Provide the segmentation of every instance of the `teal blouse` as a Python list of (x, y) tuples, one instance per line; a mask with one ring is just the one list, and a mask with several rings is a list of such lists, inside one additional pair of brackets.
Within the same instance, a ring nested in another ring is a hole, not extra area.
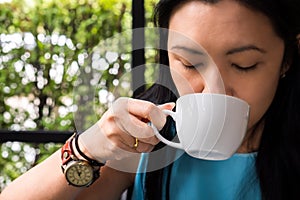
[[(195, 199), (212, 200), (256, 200), (261, 199), (261, 193), (255, 169), (255, 163), (256, 153), (242, 154), (235, 154), (229, 159), (221, 161), (212, 161), (197, 159), (179, 151), (178, 152), (182, 154), (173, 164), (171, 168), (164, 168), (163, 185), (166, 186), (169, 181), (169, 187), (164, 187), (162, 192), (161, 199), (166, 199), (168, 195), (170, 200), (182, 200), (186, 199), (191, 200)], [(145, 187), (145, 176), (147, 168), (148, 154), (143, 154), (140, 161), (138, 172), (136, 176), (132, 197), (132, 199), (137, 200), (145, 199), (145, 194), (147, 191)]]

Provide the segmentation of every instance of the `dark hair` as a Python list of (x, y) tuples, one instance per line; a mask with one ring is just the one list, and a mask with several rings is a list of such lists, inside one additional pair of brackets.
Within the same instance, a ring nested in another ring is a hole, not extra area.
[[(239, 3), (253, 10), (263, 13), (270, 19), (275, 31), (283, 40), (285, 44), (285, 51), (282, 65), (289, 65), (289, 69), (285, 77), (280, 80), (274, 100), (265, 114), (263, 118), (265, 122), (264, 128), (256, 160), (256, 168), (261, 188), (263, 199), (269, 199), (273, 200), (280, 199), (293, 199), (300, 197), (300, 96), (300, 60), (297, 36), (300, 32), (300, 0), (235, 0)], [(190, 0), (160, 0), (156, 7), (154, 17), (156, 25), (163, 28), (168, 28), (170, 18), (173, 12), (177, 7)], [(161, 199), (161, 181), (163, 169), (156, 171), (147, 173), (146, 182), (147, 194), (148, 199)], [(162, 103), (176, 100), (176, 95), (166, 88), (156, 83), (146, 94), (145, 99), (149, 99), (156, 103)], [(160, 62), (164, 65), (169, 65), (168, 56), (166, 50), (160, 50)], [(164, 47), (160, 49), (166, 49), (167, 33), (161, 32), (161, 43)], [(211, 4), (219, 2), (221, 0), (197, 0)], [(171, 77), (161, 77), (160, 80), (171, 80)], [(168, 133), (164, 128), (163, 133)], [(162, 73), (167, 76), (166, 73)]]

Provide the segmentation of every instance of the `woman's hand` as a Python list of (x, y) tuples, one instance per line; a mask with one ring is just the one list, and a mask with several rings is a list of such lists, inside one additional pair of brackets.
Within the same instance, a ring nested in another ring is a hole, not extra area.
[[(175, 103), (169, 103), (158, 106), (148, 101), (122, 97), (116, 100), (111, 107), (101, 118), (96, 124), (82, 134), (79, 138), (81, 149), (89, 156), (101, 162), (109, 160), (119, 160), (127, 157), (133, 155), (133, 153), (150, 152), (159, 141), (154, 135), (154, 133), (151, 127), (146, 124), (150, 121), (160, 130), (166, 123), (166, 116), (162, 111), (162, 109), (166, 109), (170, 110), (174, 107)], [(136, 147), (136, 138), (138, 140), (138, 144)]]

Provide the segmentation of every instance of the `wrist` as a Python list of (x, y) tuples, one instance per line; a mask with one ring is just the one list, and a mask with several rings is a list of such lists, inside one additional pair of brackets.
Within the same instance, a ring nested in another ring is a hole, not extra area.
[(89, 152), (86, 147), (85, 147), (81, 141), (80, 133), (79, 135), (78, 132), (75, 136), (75, 137), (72, 144), (74, 150), (74, 154), (80, 159), (86, 160), (87, 161), (93, 165), (96, 166), (101, 166), (105, 165), (105, 161), (99, 161), (95, 159), (94, 158)]
[(72, 146), (74, 150), (74, 154), (75, 154), (77, 158), (85, 160), (86, 159), (82, 156), (80, 154), (77, 149), (78, 148), (84, 153), (82, 154), (84, 154), (90, 158), (93, 159), (93, 158), (85, 147), (82, 143), (80, 137), (78, 139), (78, 147), (76, 148), (75, 142), (75, 138), (74, 141), (73, 139)]
[(80, 146), (79, 146), (82, 151), (83, 152), (91, 158), (96, 160), (100, 162), (101, 163), (105, 163), (106, 161), (111, 159), (110, 155), (110, 151), (106, 150), (110, 143), (109, 139), (104, 135), (100, 127), (98, 122), (80, 134), (78, 142)]

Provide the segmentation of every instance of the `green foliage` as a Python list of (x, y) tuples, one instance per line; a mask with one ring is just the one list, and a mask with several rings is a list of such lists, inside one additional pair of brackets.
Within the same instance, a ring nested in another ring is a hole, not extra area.
[[(97, 120), (113, 100), (119, 96), (131, 96), (130, 83), (130, 43), (122, 46), (119, 41), (119, 34), (131, 28), (131, 0), (13, 0), (9, 3), (0, 3), (0, 129), (17, 130), (64, 130), (85, 129)], [(62, 144), (32, 144), (16, 142), (8, 142), (1, 145), (0, 166), (0, 191), (12, 180), (46, 158), (59, 148)], [(148, 11), (146, 15), (148, 27), (152, 27), (151, 20), (151, 11), (156, 0), (145, 0), (145, 6)], [(153, 52), (146, 55), (153, 60)], [(152, 74), (153, 69), (145, 73)]]

